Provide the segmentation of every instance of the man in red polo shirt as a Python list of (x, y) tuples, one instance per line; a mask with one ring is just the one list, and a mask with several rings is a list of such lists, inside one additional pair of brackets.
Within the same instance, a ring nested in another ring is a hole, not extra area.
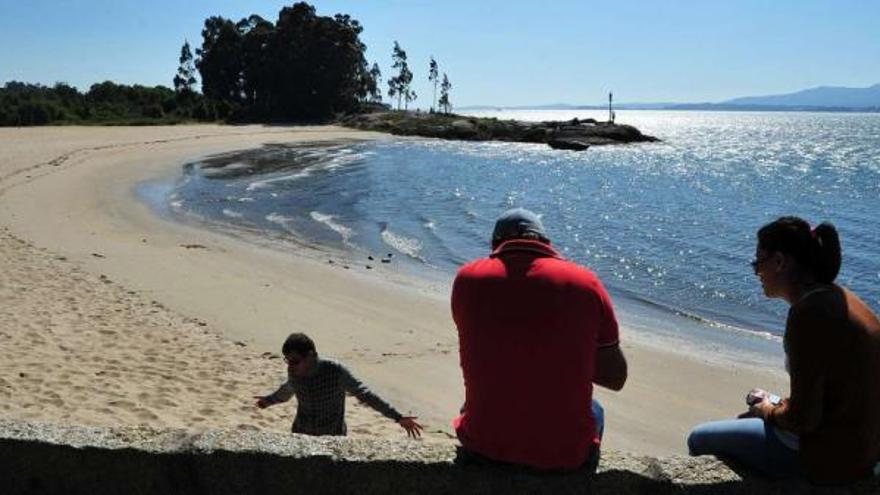
[(465, 450), (490, 460), (525, 465), (540, 469), (574, 469), (584, 466), (594, 470), (597, 464), (604, 420), (602, 407), (592, 397), (593, 383), (619, 391), (627, 379), (627, 365), (619, 345), (618, 328), (610, 298), (597, 276), (587, 269), (564, 259), (552, 247), (539, 218), (528, 210), (518, 208), (505, 212), (496, 222), (492, 242), (493, 251), (489, 257), (472, 261), (459, 270), (452, 289), (452, 313), (459, 332), (460, 353), (466, 396), (461, 415), (454, 422), (457, 434)]

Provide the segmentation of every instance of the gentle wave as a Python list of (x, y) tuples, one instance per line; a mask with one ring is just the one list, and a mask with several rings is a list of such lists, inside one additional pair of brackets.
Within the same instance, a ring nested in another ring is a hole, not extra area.
[(354, 231), (350, 228), (343, 225), (335, 221), (337, 217), (333, 215), (325, 214), (315, 211), (311, 211), (310, 216), (313, 220), (326, 226), (340, 235), (344, 243), (348, 243), (350, 239), (354, 234)]
[(744, 328), (736, 325), (721, 322), (715, 319), (709, 318), (687, 310), (667, 305), (639, 295), (633, 294), (628, 294), (628, 296), (646, 305), (657, 309), (701, 324), (707, 327), (729, 332), (739, 333), (746, 335), (755, 336), (769, 341), (781, 343), (783, 337), (767, 331)]
[(297, 181), (311, 176), (317, 173), (336, 170), (364, 159), (365, 154), (359, 153), (355, 153), (351, 150), (339, 149), (333, 149), (332, 151), (340, 154), (332, 155), (327, 152), (317, 153), (308, 153), (307, 156), (314, 157), (320, 157), (320, 161), (291, 174), (286, 174), (254, 181), (248, 184), (245, 190), (249, 192), (265, 189), (279, 183), (283, 183)]
[(255, 181), (247, 185), (246, 190), (249, 192), (267, 188), (278, 182), (284, 182), (297, 180), (308, 176), (310, 173), (308, 169), (296, 173), (273, 178)]
[(291, 223), (296, 219), (291, 217), (285, 216), (275, 212), (274, 212), (264, 217), (268, 222), (279, 225), (283, 227), (288, 228), (290, 223)]
[(222, 210), (223, 215), (224, 215), (230, 218), (238, 219), (243, 218), (244, 215), (240, 212), (230, 209), (226, 208)]
[(223, 176), (232, 172), (246, 170), (251, 168), (250, 164), (243, 162), (231, 162), (233, 163), (224, 164), (220, 166), (205, 167), (205, 166), (200, 167), (202, 174), (207, 177), (218, 177)]
[(410, 238), (396, 233), (390, 230), (386, 223), (382, 223), (380, 236), (383, 242), (399, 252), (419, 261), (425, 262), (427, 261), (419, 254), (422, 249), (422, 244), (420, 240), (415, 238)]

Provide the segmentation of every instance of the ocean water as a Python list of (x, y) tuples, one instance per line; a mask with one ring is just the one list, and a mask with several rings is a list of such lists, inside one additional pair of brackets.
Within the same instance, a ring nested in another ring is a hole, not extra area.
[[(781, 215), (799, 215), (812, 222), (832, 221), (841, 233), (845, 261), (838, 281), (856, 291), (876, 310), (880, 303), (880, 114), (618, 111), (617, 122), (632, 124), (663, 142), (592, 148), (583, 152), (553, 150), (541, 144), (479, 143), (393, 138), (376, 142), (327, 146), (274, 146), (216, 157), (187, 165), (179, 181), (162, 199), (171, 215), (261, 235), (289, 237), (350, 252), (353, 257), (394, 255), (394, 268), (447, 282), (463, 262), (487, 254), (494, 219), (505, 209), (519, 205), (540, 213), (553, 243), (565, 256), (593, 268), (613, 294), (622, 322), (646, 332), (703, 344), (702, 348), (742, 350), (778, 355), (787, 305), (764, 298), (749, 263), (754, 254), (756, 229)], [(601, 112), (535, 111), (479, 112), (482, 116), (528, 120), (560, 120), (575, 117), (605, 118)]]

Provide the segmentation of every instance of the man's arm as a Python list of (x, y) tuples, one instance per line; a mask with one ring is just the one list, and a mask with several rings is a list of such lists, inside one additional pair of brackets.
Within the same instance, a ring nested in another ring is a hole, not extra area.
[(596, 363), (593, 382), (603, 387), (616, 391), (622, 390), (628, 376), (627, 362), (620, 347), (619, 328), (611, 299), (601, 282), (597, 280), (596, 293), (599, 299), (601, 319), (599, 323), (598, 346), (596, 353)]
[(599, 347), (596, 354), (596, 366), (593, 381), (596, 384), (615, 391), (618, 391), (622, 389), (628, 377), (628, 368), (626, 359), (618, 343), (615, 344)]

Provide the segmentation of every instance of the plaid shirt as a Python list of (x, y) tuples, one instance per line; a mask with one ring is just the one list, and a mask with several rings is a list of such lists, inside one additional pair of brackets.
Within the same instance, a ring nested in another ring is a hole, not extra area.
[(346, 435), (347, 431), (345, 420), (345, 392), (349, 393), (381, 414), (395, 421), (399, 421), (403, 416), (392, 406), (375, 394), (342, 364), (332, 360), (318, 359), (309, 375), (304, 377), (298, 377), (289, 372), (287, 381), (276, 391), (266, 398), (270, 404), (285, 402), (295, 395), (298, 402), (297, 412), (292, 425), (292, 432), (314, 435)]

